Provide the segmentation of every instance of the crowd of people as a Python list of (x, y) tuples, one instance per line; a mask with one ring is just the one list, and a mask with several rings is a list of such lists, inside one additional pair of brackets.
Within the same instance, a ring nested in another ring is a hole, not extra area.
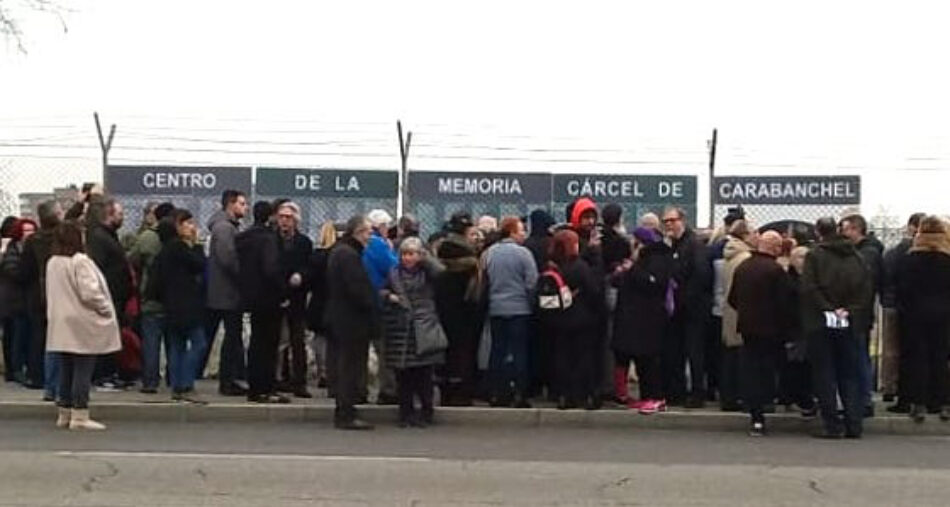
[[(194, 382), (205, 374), (215, 338), (223, 325), (218, 374), (218, 392), (257, 403), (291, 403), (289, 396), (310, 398), (307, 331), (319, 337), (319, 383), (335, 399), (337, 428), (370, 429), (355, 407), (368, 401), (368, 351), (378, 353), (378, 403), (398, 405), (398, 424), (423, 427), (435, 423), (435, 406), (469, 406), (482, 399), (494, 407), (526, 408), (543, 397), (562, 409), (600, 410), (604, 403), (616, 403), (648, 415), (672, 406), (699, 408), (716, 401), (723, 411), (748, 411), (752, 436), (766, 434), (766, 415), (783, 405), (808, 417), (821, 416), (823, 438), (861, 438), (864, 418), (874, 416), (875, 374), (869, 350), (872, 328), (881, 321), (884, 346), (881, 389), (894, 410), (921, 422), (932, 412), (946, 422), (950, 374), (950, 235), (947, 222), (936, 216), (913, 215), (902, 243), (886, 251), (859, 214), (816, 222), (813, 238), (775, 231), (759, 231), (739, 207), (730, 211), (720, 228), (704, 236), (689, 226), (685, 211), (674, 207), (638, 218), (630, 231), (619, 204), (602, 206), (585, 196), (568, 205), (565, 223), (557, 223), (548, 210), (535, 210), (527, 217), (475, 217), (455, 212), (440, 231), (423, 240), (416, 219), (406, 214), (397, 223), (385, 209), (322, 225), (316, 244), (301, 231), (301, 208), (289, 199), (253, 204), (251, 227), (244, 228), (249, 202), (244, 192), (228, 190), (203, 236), (192, 212), (166, 203), (148, 204), (141, 229), (128, 242), (118, 239), (124, 218), (121, 202), (92, 191), (66, 213), (53, 201), (41, 204), (37, 220), (9, 218), (3, 222), (3, 255), (0, 264), (0, 311), (6, 379), (39, 389), (60, 407), (57, 425), (77, 429), (103, 429), (88, 413), (89, 387), (125, 388), (138, 380), (143, 394), (158, 394), (164, 381), (176, 401), (201, 403)], [(250, 316), (250, 337), (243, 336), (245, 313)]]

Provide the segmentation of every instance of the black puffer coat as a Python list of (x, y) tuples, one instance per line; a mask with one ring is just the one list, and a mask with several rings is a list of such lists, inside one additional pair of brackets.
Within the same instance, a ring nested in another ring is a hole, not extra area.
[[(417, 353), (417, 329), (433, 330), (435, 326), (443, 333), (436, 308), (434, 283), (442, 269), (436, 262), (424, 261), (418, 268), (411, 271), (398, 266), (391, 272), (384, 285), (383, 291), (383, 321), (385, 333), (385, 360), (390, 367), (400, 369), (440, 364), (444, 363), (445, 356), (444, 350), (421, 355)], [(398, 303), (389, 300), (390, 293), (402, 300)], [(424, 321), (427, 325), (416, 327), (414, 321)]]
[(663, 337), (670, 320), (670, 316), (666, 308), (666, 298), (668, 287), (675, 268), (671, 249), (661, 241), (644, 247), (640, 250), (638, 259), (630, 270), (614, 278), (614, 284), (619, 288), (617, 306), (614, 317), (613, 349), (623, 355), (655, 355), (660, 353)]

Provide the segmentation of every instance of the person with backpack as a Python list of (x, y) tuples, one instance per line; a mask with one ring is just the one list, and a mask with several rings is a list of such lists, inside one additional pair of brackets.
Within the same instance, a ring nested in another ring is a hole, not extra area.
[[(628, 407), (637, 410), (642, 414), (651, 414), (666, 410), (665, 394), (662, 389), (661, 362), (662, 343), (668, 329), (673, 310), (671, 283), (674, 267), (673, 252), (654, 228), (641, 227), (634, 231), (634, 246), (632, 257), (616, 268), (612, 276), (612, 284), (618, 288), (617, 308), (614, 314), (614, 331), (612, 343), (617, 368), (623, 381), (618, 383), (618, 395), (628, 399)], [(634, 402), (628, 394), (627, 377), (631, 361), (635, 364), (639, 379), (639, 399)]]
[(194, 385), (199, 362), (204, 355), (207, 344), (205, 333), (204, 277), (206, 266), (204, 251), (198, 241), (196, 221), (190, 211), (178, 209), (173, 212), (172, 219), (177, 234), (164, 245), (158, 257), (154, 262), (158, 263), (157, 270), (152, 273), (160, 282), (158, 297), (165, 311), (168, 347), (169, 371), (174, 401), (201, 402), (194, 396)]
[(579, 236), (573, 230), (563, 230), (555, 233), (550, 250), (550, 262), (538, 279), (538, 302), (540, 318), (553, 333), (551, 337), (554, 354), (554, 383), (558, 398), (558, 408), (562, 410), (583, 407), (589, 410), (600, 408), (597, 392), (596, 362), (599, 358), (597, 343), (597, 322), (598, 312), (604, 297), (601, 280), (595, 276), (589, 265), (580, 258)]
[(169, 216), (175, 209), (171, 203), (162, 203), (155, 207), (153, 214), (158, 222), (140, 232), (129, 254), (129, 260), (135, 270), (139, 273), (140, 287), (140, 297), (142, 302), (140, 326), (142, 333), (142, 385), (140, 392), (144, 394), (156, 394), (160, 379), (159, 369), (162, 341), (166, 343), (166, 354), (168, 349), (164, 310), (159, 299), (150, 293), (150, 288), (161, 282), (154, 277), (155, 263), (164, 245), (177, 235), (173, 222)]

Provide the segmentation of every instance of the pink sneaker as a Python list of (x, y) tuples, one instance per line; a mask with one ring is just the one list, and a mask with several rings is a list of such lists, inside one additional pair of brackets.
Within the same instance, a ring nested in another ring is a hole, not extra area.
[(650, 400), (632, 400), (627, 403), (628, 408), (632, 410), (639, 410)]
[(666, 411), (666, 402), (663, 400), (647, 400), (639, 409), (639, 413), (644, 415), (648, 415)]

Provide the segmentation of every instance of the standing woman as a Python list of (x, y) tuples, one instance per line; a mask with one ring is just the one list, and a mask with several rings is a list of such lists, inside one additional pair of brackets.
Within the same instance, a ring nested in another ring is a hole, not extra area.
[(923, 423), (928, 409), (941, 412), (940, 418), (945, 421), (950, 420), (950, 411), (946, 406), (948, 394), (948, 380), (947, 359), (950, 354), (950, 241), (947, 224), (935, 216), (928, 216), (922, 220), (909, 254), (901, 259), (898, 269), (898, 300), (902, 314), (907, 316), (906, 350), (909, 356), (907, 387), (908, 397), (911, 404), (911, 417), (918, 423)]
[(46, 269), (46, 283), (48, 326), (46, 351), (60, 353), (61, 369), (57, 404), (59, 408), (57, 427), (75, 430), (104, 430), (105, 426), (89, 418), (88, 406), (90, 385), (98, 356), (115, 352), (121, 349), (118, 321), (105, 277), (92, 260), (84, 253), (82, 228), (75, 222), (67, 222), (58, 226), (54, 234), (51, 256)]
[(0, 261), (0, 313), (5, 318), (12, 319), (12, 332), (10, 336), (5, 336), (4, 341), (9, 340), (9, 354), (5, 359), (7, 368), (13, 371), (14, 380), (30, 388), (43, 389), (42, 362), (30, 364), (28, 360), (33, 344), (32, 334), (33, 329), (27, 309), (27, 287), (25, 283), (23, 255), (25, 243), (37, 230), (37, 223), (28, 219), (16, 219), (10, 232), (10, 239)]
[(167, 352), (169, 363), (168, 367), (173, 394), (173, 399), (183, 401), (199, 401), (193, 396), (195, 379), (207, 345), (204, 327), (205, 322), (204, 303), (205, 298), (204, 279), (206, 260), (203, 248), (198, 244), (197, 225), (190, 211), (178, 209), (171, 216), (178, 235), (166, 244), (156, 260), (157, 277), (161, 282), (158, 297), (165, 309), (168, 338)]
[(635, 364), (639, 380), (639, 400), (630, 402), (629, 407), (643, 414), (650, 414), (665, 410), (666, 404), (662, 390), (661, 359), (662, 341), (667, 331), (674, 308), (669, 298), (670, 282), (674, 268), (673, 253), (656, 230), (642, 227), (635, 230), (633, 259), (616, 268), (613, 277), (613, 283), (618, 286), (618, 301), (614, 319), (615, 330), (612, 343), (617, 367), (623, 369), (625, 377), (631, 361)]
[(436, 250), (440, 261), (446, 268), (436, 281), (436, 298), (438, 311), (449, 342), (443, 376), (442, 401), (443, 406), (471, 406), (475, 395), (479, 345), (484, 321), (484, 313), (481, 303), (479, 264), (476, 248), (478, 239), (477, 230), (468, 213), (461, 212), (453, 215), (446, 228), (447, 236), (440, 240)]
[[(385, 345), (385, 360), (396, 373), (399, 404), (399, 423), (401, 427), (414, 426), (424, 427), (433, 423), (433, 384), (434, 366), (443, 363), (448, 342), (436, 310), (434, 282), (442, 269), (438, 263), (427, 257), (422, 241), (416, 237), (407, 237), (400, 244), (400, 262), (390, 273), (381, 291), (381, 299), (384, 303)], [(418, 417), (415, 413), (414, 400), (417, 396), (420, 400), (421, 411)]]
[(563, 230), (555, 233), (550, 249), (550, 262), (548, 268), (557, 271), (573, 295), (572, 305), (556, 315), (544, 328), (554, 331), (554, 387), (559, 397), (558, 408), (562, 410), (583, 406), (589, 410), (597, 409), (600, 405), (597, 397), (598, 379), (596, 375), (598, 362), (600, 358), (597, 337), (599, 308), (605, 298), (601, 282), (587, 263), (580, 259), (579, 235), (571, 230)]
[(332, 369), (326, 367), (330, 364), (329, 353), (330, 343), (327, 339), (327, 331), (324, 321), (324, 313), (326, 305), (327, 289), (326, 285), (327, 273), (327, 266), (330, 250), (337, 241), (337, 232), (335, 224), (331, 221), (326, 221), (321, 228), (320, 235), (317, 239), (315, 248), (310, 260), (309, 272), (311, 295), (307, 310), (309, 327), (314, 334), (313, 346), (317, 365), (318, 377), (318, 388), (329, 387), (332, 383)]

